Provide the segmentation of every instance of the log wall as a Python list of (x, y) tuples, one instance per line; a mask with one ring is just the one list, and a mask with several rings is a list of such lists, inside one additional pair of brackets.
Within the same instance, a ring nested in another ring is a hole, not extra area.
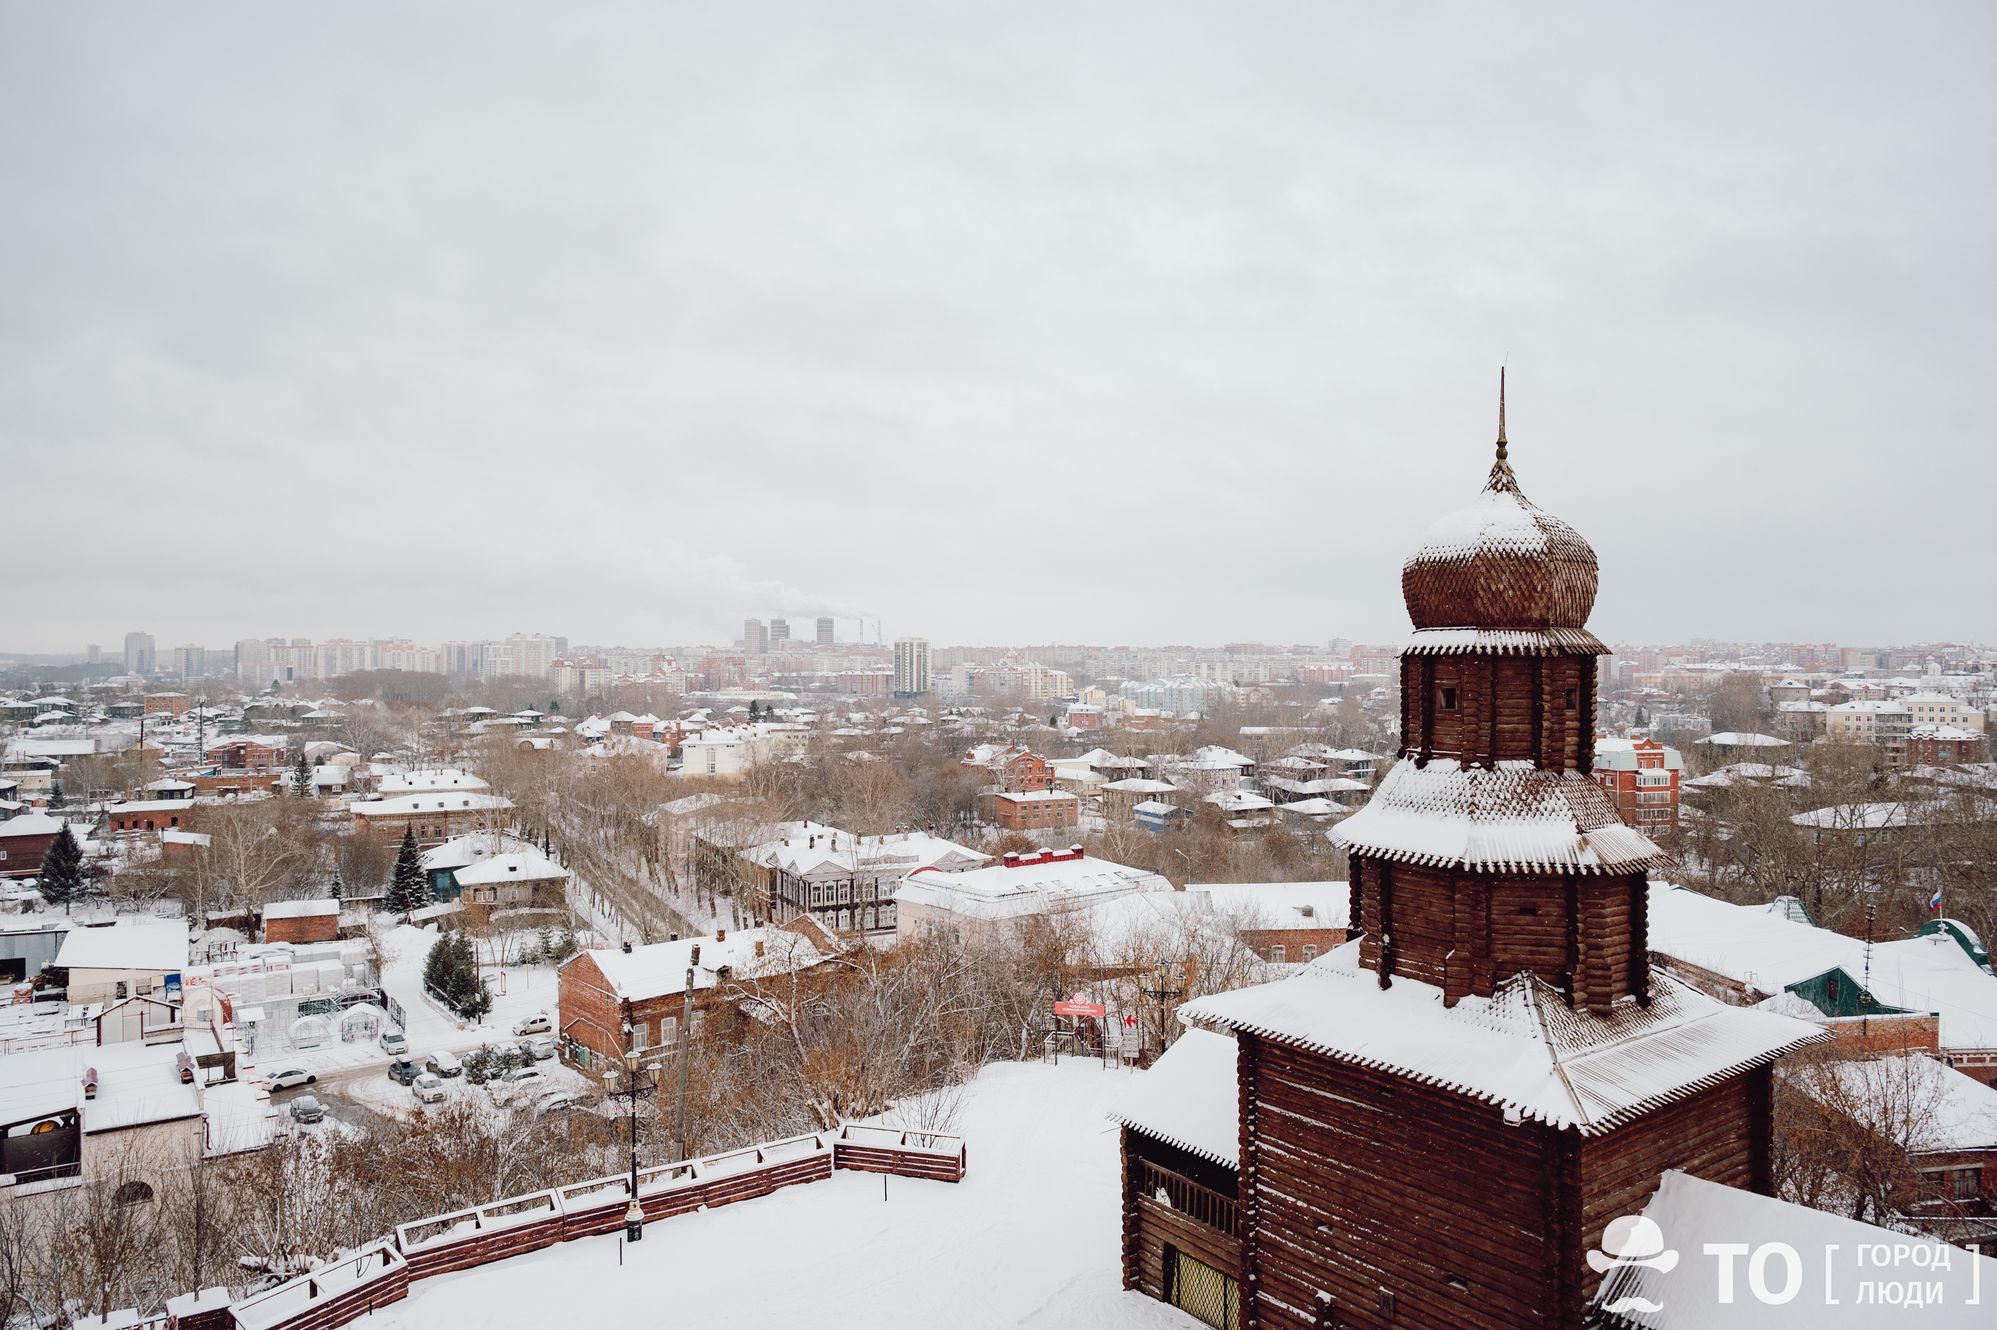
[[(1254, 1100), (1253, 1130), (1245, 1126), (1244, 1199), (1250, 1213), (1244, 1246), (1244, 1324), (1298, 1330), (1319, 1325), (1324, 1297), (1332, 1299), (1336, 1322), (1353, 1328), (1439, 1326), (1512, 1330), (1561, 1324), (1552, 1315), (1558, 1252), (1547, 1224), (1562, 1142), (1560, 1134), (1534, 1124), (1506, 1125), (1500, 1111), (1448, 1093), (1261, 1040), (1243, 1038), (1240, 1061), (1243, 1095)], [(1392, 1314), (1383, 1311), (1382, 1290), (1392, 1298)]]
[(1402, 656), (1402, 729), (1405, 751), (1412, 756), (1446, 758), (1480, 766), (1507, 760), (1526, 760), (1548, 769), (1589, 769), (1593, 746), (1595, 657), (1570, 655), (1529, 656), (1476, 654)]
[(1577, 1005), (1601, 1009), (1624, 996), (1649, 992), (1642, 875), (1497, 874), (1402, 864), (1355, 854), (1350, 861), (1356, 901), (1364, 899), (1367, 915), (1360, 956), (1364, 967), (1379, 968), (1384, 934), (1392, 934), (1392, 974), (1438, 985), (1450, 1004), (1468, 995), (1489, 996), (1509, 977), (1526, 969), (1573, 996)]

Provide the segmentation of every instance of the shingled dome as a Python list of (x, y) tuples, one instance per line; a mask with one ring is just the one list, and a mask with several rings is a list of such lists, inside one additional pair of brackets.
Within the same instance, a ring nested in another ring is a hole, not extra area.
[(1481, 493), (1470, 504), (1438, 520), (1403, 566), (1403, 594), (1416, 630), (1582, 630), (1597, 592), (1598, 572), (1594, 551), (1570, 525), (1533, 505), (1521, 491), (1501, 446), (1500, 454)]

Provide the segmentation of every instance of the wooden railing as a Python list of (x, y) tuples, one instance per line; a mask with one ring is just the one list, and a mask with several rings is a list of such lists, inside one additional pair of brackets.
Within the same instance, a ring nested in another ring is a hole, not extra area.
[(1135, 1192), (1141, 1197), (1165, 1205), (1196, 1223), (1233, 1237), (1239, 1237), (1238, 1203), (1235, 1199), (1198, 1183), (1182, 1175), (1142, 1159), (1132, 1159)]

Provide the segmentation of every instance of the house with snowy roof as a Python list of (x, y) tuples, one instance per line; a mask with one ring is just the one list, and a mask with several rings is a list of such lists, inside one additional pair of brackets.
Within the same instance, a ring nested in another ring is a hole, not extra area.
[[(1432, 527), (1403, 568), (1402, 590), (1415, 631), (1400, 659), (1402, 752), (1367, 805), (1331, 831), (1349, 858), (1351, 940), (1284, 980), (1196, 999), (1179, 1008), (1186, 1024), (1233, 1039), (1237, 1140), (1235, 1204), (1164, 1150), (1140, 1161), (1169, 1204), (1174, 1174), (1214, 1195), (1211, 1223), (1174, 1204), (1174, 1219), (1212, 1230), (1203, 1257), (1170, 1236), (1146, 1237), (1139, 1184), (1125, 1178), (1125, 1282), (1170, 1302), (1217, 1297), (1236, 1323), (1261, 1326), (1580, 1327), (1600, 1279), (1583, 1254), (1601, 1245), (1608, 1221), (1641, 1205), (1667, 1170), (1680, 1168), (1731, 1188), (1772, 1192), (1773, 1061), (1824, 1036), (1808, 1022), (1719, 1002), (1649, 964), (1646, 875), (1667, 862), (1655, 844), (1624, 821), (1593, 775), (1598, 660), (1608, 649), (1585, 628), (1598, 585), (1595, 552), (1572, 527), (1526, 500), (1508, 460), (1501, 398), (1497, 456), (1481, 493)], [(1142, 1262), (1147, 1243), (1174, 1248), (1154, 1270)]]
[(1109, 900), (1136, 892), (1171, 891), (1171, 883), (1159, 874), (1088, 856), (1081, 846), (1061, 851), (1046, 849), (1031, 853), (1008, 851), (998, 863), (952, 873), (919, 867), (902, 878), (895, 892), (898, 936), (905, 941), (936, 932), (965, 941), (1036, 919), (1090, 909)]
[(629, 1054), (654, 1059), (679, 1046), (683, 1023), (691, 1030), (719, 1005), (759, 999), (763, 985), (779, 983), (822, 965), (840, 952), (839, 944), (808, 916), (785, 926), (718, 931), (710, 936), (581, 951), (560, 967), (557, 1030), (565, 1062), (598, 1072)]

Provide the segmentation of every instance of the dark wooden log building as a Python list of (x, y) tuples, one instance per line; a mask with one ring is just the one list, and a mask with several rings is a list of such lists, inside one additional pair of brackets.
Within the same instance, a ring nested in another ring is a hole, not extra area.
[[(1598, 1279), (1584, 1259), (1614, 1217), (1639, 1212), (1667, 1169), (1769, 1194), (1772, 1061), (1821, 1035), (1810, 1025), (1713, 1001), (1648, 966), (1646, 875), (1666, 861), (1641, 833), (1625, 825), (1590, 774), (1599, 642), (1584, 627), (1598, 585), (1594, 552), (1571, 527), (1527, 501), (1507, 460), (1501, 395), (1497, 459), (1478, 498), (1436, 524), (1403, 569), (1403, 592), (1416, 630), (1402, 660), (1403, 752), (1369, 804), (1334, 832), (1350, 856), (1353, 940), (1293, 978), (1188, 1003), (1180, 1014), (1191, 1026), (1235, 1038), (1234, 1084), (1192, 1089), (1163, 1080), (1125, 1120), (1125, 1282), (1224, 1327), (1579, 1327)], [(1191, 1114), (1190, 1100), (1234, 1093), (1236, 1168), (1155, 1126)], [(1195, 1299), (1214, 1270), (1239, 1292), (1218, 1315)]]

